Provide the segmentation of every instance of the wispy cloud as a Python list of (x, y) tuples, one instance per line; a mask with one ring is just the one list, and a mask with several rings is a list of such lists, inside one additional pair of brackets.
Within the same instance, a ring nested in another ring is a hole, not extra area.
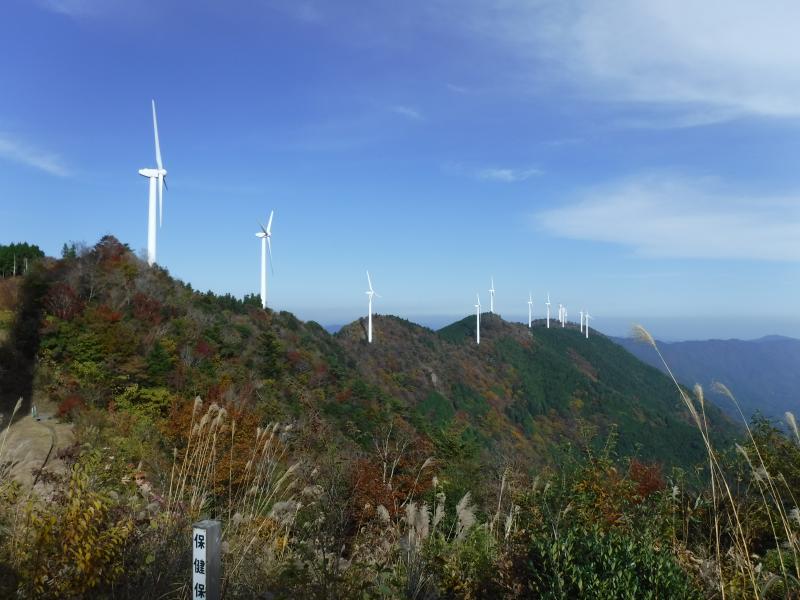
[(475, 177), (480, 180), (501, 182), (508, 183), (520, 182), (543, 173), (540, 169), (532, 168), (523, 169), (505, 168), (486, 168), (475, 171)]
[(65, 177), (70, 175), (70, 171), (64, 164), (59, 155), (41, 150), (1, 132), (0, 133), (0, 157), (9, 160), (32, 167), (53, 175)]
[(125, 0), (36, 0), (39, 6), (47, 10), (74, 18), (78, 19), (83, 18), (91, 18), (118, 11), (126, 6)]
[(540, 226), (555, 235), (572, 239), (613, 243), (630, 247), (635, 254), (646, 257), (767, 260), (776, 261), (800, 261), (800, 192), (778, 196), (742, 195), (732, 191), (714, 179), (664, 175), (648, 175), (631, 178), (580, 193), (575, 201), (565, 206), (541, 212), (535, 218)]
[(466, 87), (450, 83), (446, 83), (447, 89), (454, 93), (461, 94), (468, 94), (470, 90)]
[(305, 23), (320, 23), (323, 19), (323, 13), (317, 4), (311, 2), (298, 0), (268, 0), (268, 6), (283, 13), (292, 18)]
[(442, 171), (448, 175), (469, 177), (481, 181), (486, 181), (506, 183), (513, 183), (523, 181), (535, 176), (541, 175), (544, 173), (541, 169), (531, 167), (527, 168), (503, 168), (499, 167), (479, 168), (468, 167), (459, 162), (449, 161), (442, 165)]
[(404, 105), (395, 105), (389, 107), (389, 110), (408, 119), (413, 120), (422, 120), (423, 118), (422, 114), (415, 108)]
[(691, 118), (676, 121), (678, 126), (703, 125), (712, 113), (715, 120), (749, 115), (800, 117), (800, 39), (795, 28), (800, 19), (800, 4), (793, 0), (766, 0), (758, 2), (671, 0), (552, 0), (507, 0), (499, 10), (474, 0), (461, 12), (461, 23), (472, 32), (512, 52), (517, 60), (527, 61), (530, 73), (562, 78), (591, 97), (614, 101), (647, 103), (657, 107), (670, 106), (705, 115), (694, 123)]

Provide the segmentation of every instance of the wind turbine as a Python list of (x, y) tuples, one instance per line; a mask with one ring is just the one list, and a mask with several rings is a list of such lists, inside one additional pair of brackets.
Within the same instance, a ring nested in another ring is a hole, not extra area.
[(477, 293), (476, 295), (477, 302), (475, 306), (476, 310), (476, 343), (480, 345), (480, 322), (481, 306), (479, 296)]
[(491, 279), (491, 288), (489, 289), (490, 299), (490, 313), (494, 315), (494, 300), (495, 292), (493, 280), (493, 276)]
[(274, 209), (270, 214), (266, 228), (259, 224), (261, 231), (254, 234), (261, 239), (261, 292), (262, 308), (266, 310), (267, 304), (267, 295), (266, 272), (267, 254), (269, 251), (269, 256), (270, 266), (272, 266), (271, 245), (271, 226), (274, 213)]
[(374, 291), (369, 273), (367, 270), (367, 277), (368, 281), (369, 289), (366, 293), (368, 296), (368, 343), (372, 343), (372, 304), (373, 296), (380, 297), (378, 298), (382, 297)]
[(585, 336), (587, 340), (589, 337), (589, 319), (594, 317), (590, 316), (588, 312), (586, 312), (585, 315)]
[(566, 306), (564, 306), (563, 313), (562, 328), (565, 327), (567, 320), (568, 316), (568, 312)]
[(546, 317), (547, 328), (550, 328), (550, 306), (551, 304), (550, 299), (549, 292), (547, 293), (546, 312), (547, 316)]
[(580, 317), (580, 332), (583, 333), (584, 321), (584, 311), (579, 311)]
[(156, 188), (158, 184), (158, 199), (159, 213), (163, 222), (163, 194), (167, 172), (163, 167), (161, 156), (157, 124), (155, 103), (152, 99), (152, 108), (156, 159), (157, 169), (143, 168), (138, 171), (140, 175), (149, 178), (149, 200), (148, 223), (148, 263), (151, 267), (156, 261)]
[(531, 328), (532, 326), (532, 295), (530, 291), (529, 290), (528, 311), (528, 327)]
[(558, 315), (558, 320), (562, 325), (563, 328), (563, 310), (564, 310), (563, 306), (560, 302), (559, 304)]

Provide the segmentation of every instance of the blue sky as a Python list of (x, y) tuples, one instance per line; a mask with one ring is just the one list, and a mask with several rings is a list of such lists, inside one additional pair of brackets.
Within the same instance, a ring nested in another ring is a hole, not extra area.
[(140, 251), (146, 246), (147, 181), (136, 170), (155, 166), (149, 101), (156, 98), (164, 163), (169, 172), (164, 225), (159, 232), (159, 263), (196, 288), (239, 294), (258, 291), (260, 249), (255, 226), (274, 208), (274, 272), (269, 281), (269, 304), (324, 323), (347, 323), (365, 311), (367, 267), (381, 296), (375, 309), (435, 326), (471, 312), (476, 291), (488, 306), (489, 277), (494, 275), (500, 314), (522, 320), (529, 288), (540, 316), (546, 291), (574, 315), (588, 308), (601, 332), (623, 333), (637, 320), (662, 338), (751, 337), (772, 333), (800, 336), (800, 41), (795, 32), (800, 6), (792, 2), (618, 0), (359, 2), (249, 0), (180, 2), (176, 0), (9, 0), (0, 49), (0, 243), (27, 240), (56, 255), (65, 240), (93, 242), (110, 232)]

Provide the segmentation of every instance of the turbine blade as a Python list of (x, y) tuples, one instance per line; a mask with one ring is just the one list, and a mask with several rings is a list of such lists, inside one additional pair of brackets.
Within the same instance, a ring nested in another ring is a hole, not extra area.
[(158, 169), (160, 170), (163, 168), (162, 164), (157, 123), (156, 111), (154, 99), (152, 101), (153, 122), (154, 128), (155, 145), (156, 155), (156, 161)]
[(266, 232), (269, 236), (271, 233), (271, 226), (273, 219), (274, 214), (274, 210), (272, 211), (271, 211), (266, 229)]
[(370, 276), (369, 271), (366, 272), (367, 275), (369, 288), (370, 292), (374, 292)]
[(159, 226), (163, 226), (163, 198), (164, 186), (165, 182), (162, 174), (159, 174)]
[(257, 221), (257, 223), (259, 226), (259, 227), (264, 234), (267, 235), (267, 232), (265, 228), (260, 222), (261, 221)]
[(271, 274), (275, 275), (274, 274), (273, 259), (271, 251), (271, 239), (268, 235), (266, 238), (267, 244), (269, 260)]

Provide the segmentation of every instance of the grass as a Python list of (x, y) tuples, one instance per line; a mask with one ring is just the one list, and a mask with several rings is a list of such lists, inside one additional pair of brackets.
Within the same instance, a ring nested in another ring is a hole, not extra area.
[[(777, 581), (781, 581), (787, 594), (792, 590), (796, 593), (800, 592), (800, 537), (793, 529), (783, 492), (787, 491), (796, 511), (797, 501), (785, 481), (772, 476), (767, 469), (764, 459), (765, 448), (761, 448), (733, 393), (724, 384), (715, 383), (714, 388), (734, 404), (746, 429), (748, 442), (748, 448), (736, 444), (737, 451), (745, 460), (758, 492), (763, 510), (768, 520), (781, 571), (763, 582), (759, 582), (760, 564), (750, 549), (750, 543), (741, 516), (740, 498), (735, 496), (730, 484), (731, 478), (722, 465), (718, 452), (711, 443), (705, 411), (705, 402), (702, 387), (697, 384), (694, 389), (694, 401), (678, 383), (651, 334), (638, 324), (633, 331), (636, 338), (654, 348), (668, 373), (672, 379), (703, 440), (707, 452), (714, 523), (714, 553), (719, 583), (719, 593), (722, 598), (730, 595), (723, 574), (723, 569), (731, 564), (749, 584), (753, 597), (760, 598), (765, 596)], [(723, 556), (720, 527), (723, 522), (727, 523), (729, 536), (733, 543), (731, 560)], [(787, 426), (793, 431), (800, 446), (794, 414), (786, 412)], [(787, 548), (793, 560), (791, 567), (784, 558), (784, 552)], [(781, 483), (785, 485), (785, 490), (778, 490)]]

